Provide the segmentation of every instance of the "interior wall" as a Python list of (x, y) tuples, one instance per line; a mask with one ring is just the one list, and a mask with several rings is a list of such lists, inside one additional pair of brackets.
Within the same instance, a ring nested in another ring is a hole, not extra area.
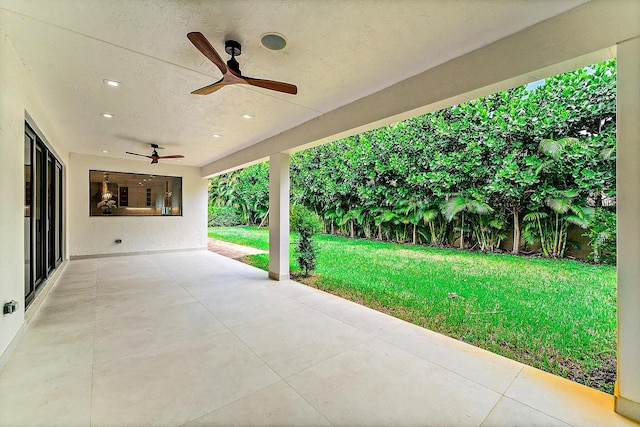
[(0, 192), (2, 203), (0, 211), (0, 271), (2, 275), (0, 282), (0, 304), (13, 300), (18, 301), (18, 310), (10, 315), (0, 315), (0, 355), (4, 353), (24, 322), (24, 162), (24, 145), (25, 117), (29, 116), (37, 127), (39, 132), (64, 165), (68, 165), (68, 152), (56, 137), (54, 129), (44, 108), (18, 57), (1, 26), (0, 28)]
[[(75, 257), (168, 250), (205, 249), (207, 245), (207, 200), (208, 180), (200, 177), (200, 168), (170, 164), (170, 160), (151, 165), (147, 160), (127, 160), (98, 156), (71, 154), (67, 177), (69, 197), (68, 214), (69, 245), (68, 252), (71, 257)], [(178, 176), (182, 177), (183, 193), (182, 216), (107, 216), (103, 217), (89, 216), (89, 173), (91, 169), (100, 170)], [(121, 239), (122, 243), (116, 244), (115, 239)]]

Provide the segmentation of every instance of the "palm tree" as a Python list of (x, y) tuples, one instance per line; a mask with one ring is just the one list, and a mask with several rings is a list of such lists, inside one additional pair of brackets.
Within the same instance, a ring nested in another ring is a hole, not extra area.
[(412, 224), (412, 244), (417, 244), (417, 227), (423, 220), (427, 206), (425, 202), (421, 200), (412, 200), (406, 199), (400, 201), (396, 206), (396, 211), (400, 213), (400, 221), (404, 224)]
[(466, 198), (460, 195), (449, 198), (443, 205), (442, 212), (446, 219), (450, 221), (457, 217), (458, 214), (460, 214), (461, 223), (460, 228), (460, 249), (464, 249), (465, 213), (483, 215), (488, 213), (493, 210), (488, 204), (471, 198)]
[(569, 224), (573, 224), (585, 229), (589, 228), (589, 224), (595, 213), (594, 209), (585, 205), (574, 204), (574, 200), (578, 194), (576, 191), (566, 190), (557, 192), (557, 197), (548, 197), (543, 204), (551, 210), (551, 215), (543, 210), (538, 210), (525, 215), (522, 221), (529, 222), (534, 222), (537, 226), (538, 235), (543, 253), (547, 257), (563, 257), (566, 249), (567, 239)]

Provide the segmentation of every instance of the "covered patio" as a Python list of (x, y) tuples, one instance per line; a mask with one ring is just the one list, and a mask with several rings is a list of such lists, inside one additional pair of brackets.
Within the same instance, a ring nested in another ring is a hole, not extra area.
[[(0, 0), (0, 262), (0, 302), (5, 312), (0, 318), (0, 425), (42, 425), (325, 424), (511, 425), (516, 424), (621, 425), (640, 420), (640, 225), (636, 218), (640, 208), (640, 2), (629, 0), (442, 1), (438, 0), (358, 1), (203, 1)], [(289, 161), (291, 153), (614, 57), (617, 61), (618, 371), (615, 396), (609, 396), (289, 281)], [(207, 178), (265, 160), (270, 160), (270, 267), (267, 273), (207, 252)], [(176, 214), (138, 215), (98, 215), (89, 177), (92, 171), (103, 175), (107, 195), (109, 174), (161, 175), (180, 183), (180, 210)], [(246, 85), (233, 85), (205, 97), (190, 93), (221, 78), (219, 70), (185, 37), (188, 32), (202, 32), (222, 54), (226, 40), (242, 41), (243, 53), (239, 60), (248, 75), (297, 84), (298, 96)], [(148, 153), (153, 143), (164, 154), (184, 154), (155, 163), (127, 152)], [(289, 43), (280, 51), (269, 50), (260, 40), (277, 32)]]
[(612, 411), (611, 396), (496, 355), (292, 281), (270, 281), (262, 271), (209, 251), (186, 252), (72, 260), (53, 286), (0, 377), (0, 412), (4, 426), (146, 425), (450, 425), (481, 426), (541, 425), (548, 426), (630, 426), (636, 424)]

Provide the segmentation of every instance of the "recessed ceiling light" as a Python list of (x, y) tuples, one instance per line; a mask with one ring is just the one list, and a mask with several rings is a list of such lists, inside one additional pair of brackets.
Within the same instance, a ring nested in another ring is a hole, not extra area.
[(105, 118), (109, 118), (109, 119), (114, 117), (114, 115), (110, 113), (101, 113), (101, 116)]
[(242, 117), (246, 119), (250, 119), (254, 117), (253, 116), (249, 114), (243, 114)]
[(215, 138), (219, 138), (222, 136), (219, 134), (213, 134), (212, 137)]
[(109, 151), (107, 150), (102, 150), (102, 153), (109, 153)]
[(287, 41), (285, 37), (281, 34), (271, 32), (273, 33), (266, 33), (261, 36), (261, 45), (267, 49), (276, 51), (284, 49), (287, 45)]
[(107, 85), (113, 87), (118, 87), (120, 84), (120, 82), (115, 81), (107, 79), (104, 79), (103, 81), (105, 85)]

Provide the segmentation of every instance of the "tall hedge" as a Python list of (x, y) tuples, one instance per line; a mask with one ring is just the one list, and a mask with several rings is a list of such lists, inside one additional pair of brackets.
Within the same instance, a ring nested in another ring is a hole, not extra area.
[[(583, 228), (591, 241), (596, 241), (591, 231), (597, 228), (600, 253), (596, 260), (610, 260), (614, 251), (615, 223), (605, 212), (615, 212), (615, 115), (616, 63), (612, 60), (549, 78), (537, 88), (522, 86), (317, 147), (293, 155), (291, 162), (292, 198), (320, 215), (324, 222), (325, 231), (349, 236), (438, 245), (451, 245), (488, 251), (497, 250), (508, 234), (514, 242), (513, 253), (519, 253), (521, 241), (549, 256), (562, 257), (570, 244), (567, 232), (572, 228)], [(268, 176), (266, 163), (217, 178), (213, 186), (214, 202), (237, 206), (249, 223), (256, 222), (264, 216), (268, 203)]]

